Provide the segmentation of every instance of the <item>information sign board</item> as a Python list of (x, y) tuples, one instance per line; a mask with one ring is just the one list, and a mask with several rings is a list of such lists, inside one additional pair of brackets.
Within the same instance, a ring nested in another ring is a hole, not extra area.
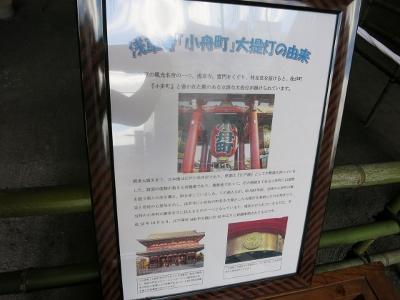
[(92, 198), (98, 243), (104, 299), (136, 299), (198, 293), (209, 295), (234, 295), (238, 298), (279, 292), (308, 285), (312, 275), (330, 180), (332, 163), (344, 100), (359, 7), (359, 1), (269, 1), (263, 2), (241, 1), (124, 0), (78, 0), (78, 11), (81, 60)]

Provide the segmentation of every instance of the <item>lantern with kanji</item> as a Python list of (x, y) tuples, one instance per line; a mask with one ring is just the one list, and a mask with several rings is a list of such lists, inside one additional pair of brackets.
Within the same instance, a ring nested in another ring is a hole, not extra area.
[(224, 157), (230, 157), (234, 155), (237, 149), (238, 145), (238, 132), (237, 127), (229, 123), (219, 123), (212, 129), (211, 133), (210, 152), (213, 156), (217, 158)]

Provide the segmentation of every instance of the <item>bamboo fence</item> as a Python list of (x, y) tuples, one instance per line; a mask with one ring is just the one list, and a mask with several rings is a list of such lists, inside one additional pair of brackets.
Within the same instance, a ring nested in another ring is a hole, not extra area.
[[(0, 218), (61, 214), (86, 213), (91, 211), (90, 195), (88, 187), (84, 186), (70, 186), (8, 191), (0, 191)], [(352, 227), (326, 231), (322, 233), (319, 246), (323, 248), (349, 244), (355, 244), (353, 250), (359, 257), (338, 262), (316, 266), (316, 272), (325, 272), (363, 264), (365, 261), (364, 257), (370, 245), (378, 238), (400, 233), (400, 226), (397, 217), (400, 210), (400, 196), (387, 204), (386, 210), (391, 219)], [(87, 283), (97, 281), (99, 277), (97, 263), (34, 269), (29, 269), (0, 273), (0, 294), (18, 293)], [(331, 189), (356, 188), (367, 186), (387, 184), (400, 182), (400, 162), (391, 162), (387, 163), (342, 166), (334, 168), (331, 185)], [(386, 266), (400, 263), (400, 249), (373, 255), (368, 257), (370, 261), (380, 261)]]

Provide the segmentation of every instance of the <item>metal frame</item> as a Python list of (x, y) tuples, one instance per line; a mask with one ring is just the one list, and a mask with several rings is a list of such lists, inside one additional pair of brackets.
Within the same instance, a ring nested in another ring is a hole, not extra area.
[[(122, 299), (122, 291), (117, 228), (117, 219), (115, 213), (115, 193), (111, 139), (110, 108), (107, 65), (107, 46), (105, 32), (104, 1), (88, 0), (77, 0), (81, 65), (90, 178), (91, 182), (91, 196), (98, 246), (101, 280), (104, 299)], [(219, 1), (255, 5), (268, 5), (301, 10), (313, 10), (337, 14), (340, 20), (337, 32), (325, 111), (320, 136), (319, 150), (316, 159), (313, 181), (306, 223), (303, 238), (303, 246), (297, 273), (292, 276), (244, 283), (222, 288), (199, 291), (190, 296), (194, 299), (203, 299), (207, 297), (223, 297), (231, 299), (248, 299), (254, 297), (285, 292), (292, 289), (307, 287), (311, 282), (330, 183), (334, 155), (339, 131), (349, 73), (360, 4), (360, 0), (333, 0), (278, 1), (259, 2), (247, 1)]]

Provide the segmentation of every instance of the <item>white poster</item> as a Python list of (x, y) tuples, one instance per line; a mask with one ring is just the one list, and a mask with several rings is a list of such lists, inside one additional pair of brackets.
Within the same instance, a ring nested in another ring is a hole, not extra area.
[(106, 0), (106, 9), (112, 131), (117, 210), (124, 299), (137, 299), (175, 294), (296, 273), (297, 269), (321, 125), (324, 113), (337, 21), (335, 14), (281, 8), (175, 0)]

